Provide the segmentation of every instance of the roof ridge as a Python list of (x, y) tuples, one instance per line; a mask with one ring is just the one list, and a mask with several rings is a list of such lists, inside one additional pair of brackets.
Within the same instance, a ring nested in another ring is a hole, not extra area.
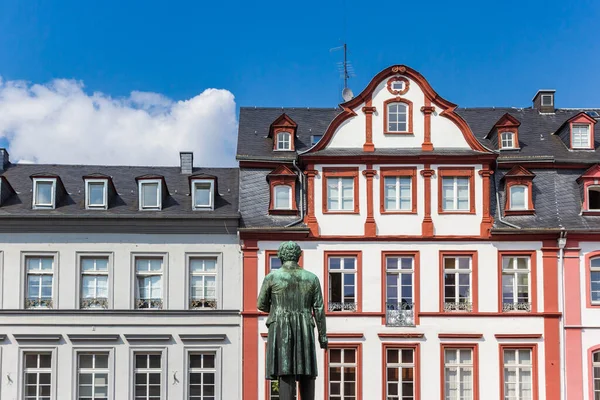
[(310, 107), (306, 106), (300, 107), (267, 107), (247, 106), (240, 106), (240, 110), (244, 109), (245, 110), (308, 110), (306, 111), (315, 110), (325, 110), (329, 111), (340, 110), (342, 109), (337, 106), (333, 107)]

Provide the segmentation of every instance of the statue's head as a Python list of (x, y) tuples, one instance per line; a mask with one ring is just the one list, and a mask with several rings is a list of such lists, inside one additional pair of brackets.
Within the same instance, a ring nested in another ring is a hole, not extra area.
[(298, 244), (292, 241), (284, 242), (280, 245), (278, 252), (278, 257), (282, 263), (288, 261), (292, 261), (297, 262), (301, 255), (301, 250)]

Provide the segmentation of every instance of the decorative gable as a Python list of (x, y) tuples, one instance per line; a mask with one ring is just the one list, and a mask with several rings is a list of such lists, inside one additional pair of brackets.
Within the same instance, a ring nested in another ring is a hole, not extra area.
[(295, 151), (295, 140), (297, 128), (297, 124), (286, 114), (284, 113), (272, 123), (270, 127), (268, 137), (273, 138), (273, 150), (278, 151)]
[(285, 214), (283, 215), (297, 214), (296, 193), (296, 183), (297, 175), (288, 167), (282, 164), (266, 176), (269, 183), (270, 192), (269, 213), (272, 214)]
[(517, 119), (508, 113), (506, 113), (498, 120), (486, 137), (496, 144), (498, 149), (503, 150), (519, 149), (518, 130), (520, 123)]
[(581, 112), (568, 120), (555, 132), (569, 149), (574, 150), (593, 150), (595, 147), (595, 143), (594, 131), (596, 120), (584, 112)]
[(600, 215), (600, 164), (595, 164), (583, 173), (577, 180), (582, 198), (582, 215)]
[(506, 198), (504, 210), (505, 215), (527, 215), (536, 213), (533, 200), (533, 180), (536, 175), (523, 167), (516, 165), (504, 175), (502, 179), (505, 183), (505, 198)]

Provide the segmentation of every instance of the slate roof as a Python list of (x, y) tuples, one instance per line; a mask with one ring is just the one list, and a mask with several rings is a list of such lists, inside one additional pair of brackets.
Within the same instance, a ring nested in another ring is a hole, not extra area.
[[(154, 218), (158, 219), (179, 218), (193, 219), (222, 218), (239, 218), (238, 203), (238, 168), (194, 168), (193, 173), (217, 176), (217, 191), (214, 211), (193, 211), (188, 175), (180, 173), (180, 167), (141, 167), (119, 166), (65, 165), (30, 164), (11, 164), (0, 175), (5, 178), (16, 192), (0, 205), (0, 219), (14, 217), (41, 217), (45, 218), (52, 217), (62, 218), (74, 217), (113, 218)], [(55, 210), (36, 209), (32, 211), (32, 198), (33, 182), (30, 177), (35, 174), (52, 175), (59, 176), (67, 192), (66, 197), (59, 201)], [(82, 177), (99, 174), (110, 176), (117, 192), (107, 210), (85, 210), (85, 183)], [(138, 189), (136, 177), (147, 176), (163, 176), (170, 195), (163, 201), (163, 210), (139, 210)]]

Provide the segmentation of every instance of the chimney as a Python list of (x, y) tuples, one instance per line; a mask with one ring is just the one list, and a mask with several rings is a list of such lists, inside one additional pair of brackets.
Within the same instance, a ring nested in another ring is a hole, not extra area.
[(181, 173), (184, 174), (192, 174), (193, 170), (193, 152), (180, 152), (180, 161)]
[(542, 89), (537, 92), (533, 99), (533, 108), (537, 110), (541, 113), (555, 113), (555, 89)]
[(10, 162), (9, 159), (9, 154), (5, 148), (0, 148), (0, 171), (4, 171)]

